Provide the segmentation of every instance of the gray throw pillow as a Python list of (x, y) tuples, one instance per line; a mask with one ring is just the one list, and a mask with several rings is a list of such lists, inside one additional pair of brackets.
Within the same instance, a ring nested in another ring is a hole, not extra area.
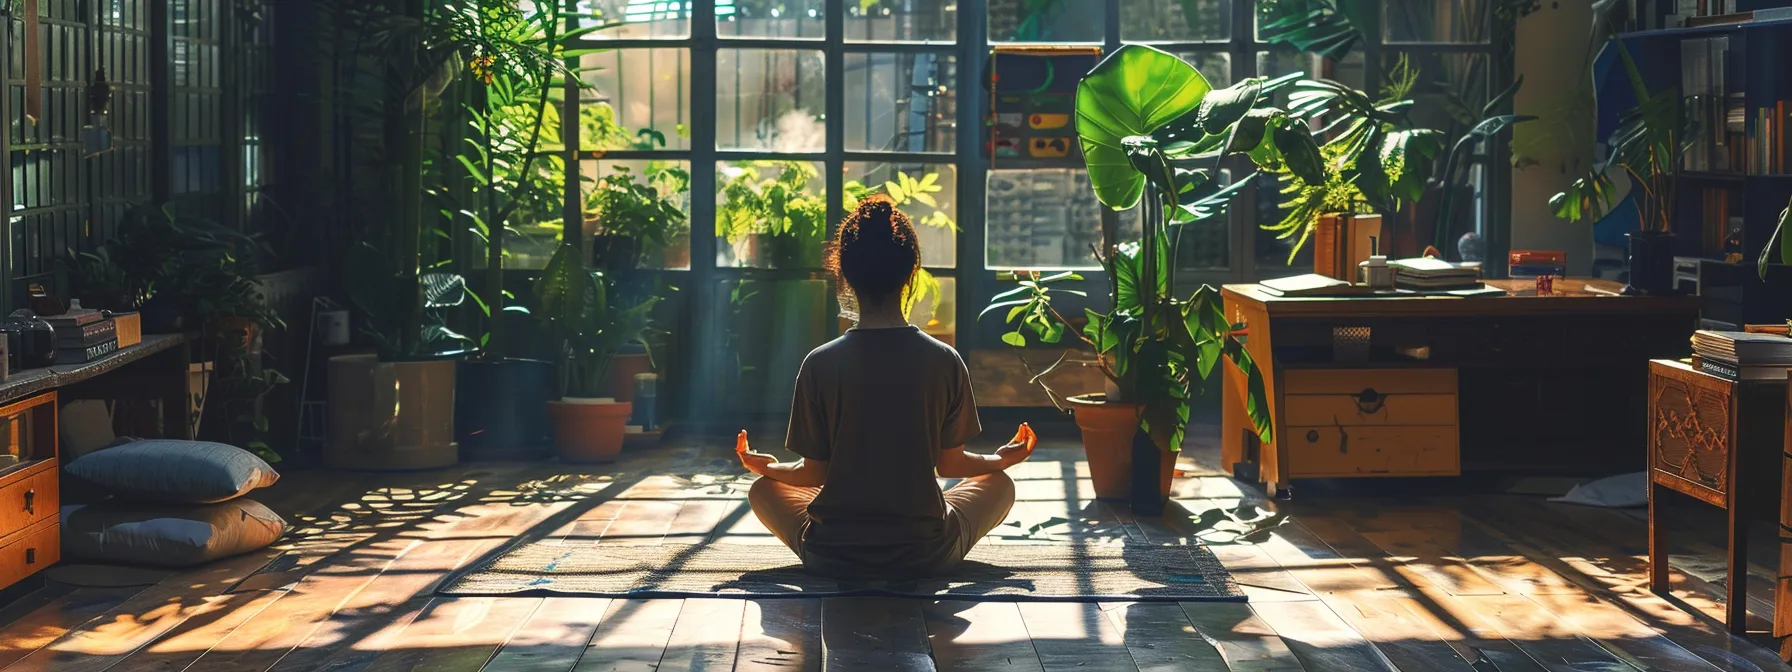
[(92, 505), (62, 507), (61, 516), (62, 555), (64, 559), (132, 566), (187, 567), (264, 548), (284, 535), (286, 522), (265, 506), (251, 499), (237, 499), (219, 504), (197, 505), (147, 505), (125, 502), (108, 502)]
[(99, 487), (116, 497), (136, 500), (179, 503), (213, 503), (234, 499), (254, 489), (271, 485), (280, 477), (266, 462), (248, 451), (219, 443), (157, 439), (148, 439), (83, 455), (67, 465), (67, 472)]

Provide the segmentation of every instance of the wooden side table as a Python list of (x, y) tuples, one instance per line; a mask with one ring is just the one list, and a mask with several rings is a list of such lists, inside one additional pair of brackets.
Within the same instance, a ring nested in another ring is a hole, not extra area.
[(1648, 408), (1648, 437), (1650, 591), (1663, 596), (1669, 595), (1666, 523), (1658, 517), (1661, 498), (1669, 491), (1678, 492), (1724, 510), (1727, 515), (1725, 625), (1733, 634), (1746, 634), (1747, 504), (1768, 501), (1779, 493), (1751, 487), (1743, 464), (1762, 462), (1764, 458), (1776, 458), (1773, 446), (1783, 455), (1788, 445), (1785, 428), (1787, 384), (1776, 381), (1743, 383), (1707, 374), (1679, 361), (1652, 360), (1649, 367)]

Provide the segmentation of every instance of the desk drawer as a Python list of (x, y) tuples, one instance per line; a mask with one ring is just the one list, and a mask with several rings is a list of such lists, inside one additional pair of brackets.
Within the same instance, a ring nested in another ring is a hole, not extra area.
[(1379, 394), (1444, 394), (1455, 395), (1457, 391), (1457, 373), (1455, 369), (1433, 368), (1401, 368), (1397, 369), (1289, 369), (1282, 372), (1281, 388), (1284, 395), (1356, 395), (1371, 389)]
[(45, 520), (55, 518), (59, 508), (59, 473), (53, 460), (39, 470), (0, 487), (0, 537), (19, 531)]
[(1458, 429), (1453, 426), (1381, 426), (1349, 427), (1327, 426), (1289, 426), (1279, 440), (1287, 455), (1290, 476), (1304, 478), (1331, 477), (1456, 475), (1460, 473), (1460, 462)]
[(1458, 423), (1458, 397), (1454, 394), (1427, 394), (1379, 393), (1372, 394), (1286, 395), (1283, 416), (1285, 426), (1443, 426), (1456, 427)]
[(60, 558), (59, 523), (50, 520), (14, 537), (14, 541), (0, 547), (0, 588), (12, 585), (58, 562)]

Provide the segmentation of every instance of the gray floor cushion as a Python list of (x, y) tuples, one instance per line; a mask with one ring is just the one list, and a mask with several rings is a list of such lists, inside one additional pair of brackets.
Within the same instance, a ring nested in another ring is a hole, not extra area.
[(250, 499), (235, 499), (225, 503), (196, 505), (159, 504), (155, 505), (118, 501), (82, 506), (69, 506), (62, 509), (62, 549), (64, 560), (95, 562), (132, 566), (187, 567), (263, 548), (277, 540), (285, 533), (286, 521), (260, 503)]
[(146, 501), (180, 503), (215, 503), (239, 497), (254, 489), (271, 485), (280, 477), (264, 460), (249, 452), (226, 444), (160, 439), (136, 441), (84, 455), (67, 464), (67, 472), (120, 498)]

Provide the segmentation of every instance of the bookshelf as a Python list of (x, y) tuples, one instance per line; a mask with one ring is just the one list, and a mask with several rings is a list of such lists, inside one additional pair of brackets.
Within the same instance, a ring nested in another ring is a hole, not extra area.
[[(1701, 14), (1665, 1), (1654, 19), (1639, 22), (1651, 29), (1622, 33), (1615, 38), (1623, 41), (1651, 92), (1674, 88), (1683, 96), (1683, 109), (1691, 126), (1674, 189), (1673, 218), (1678, 257), (1698, 260), (1700, 288), (1708, 320), (1732, 324), (1777, 322), (1792, 316), (1792, 268), (1771, 267), (1765, 282), (1758, 278), (1755, 263), (1792, 196), (1792, 69), (1781, 67), (1792, 55), (1792, 17), (1780, 18), (1792, 10), (1792, 0), (1750, 2), (1735, 0), (1722, 8), (1728, 12), (1755, 12), (1767, 18), (1755, 20), (1703, 17), (1697, 20), (1732, 20), (1738, 22), (1686, 27), (1663, 24), (1677, 8), (1687, 17)], [(1621, 113), (1638, 104), (1616, 49), (1607, 49), (1597, 66), (1598, 138), (1609, 137)], [(1699, 9), (1716, 0), (1700, 0)]]

